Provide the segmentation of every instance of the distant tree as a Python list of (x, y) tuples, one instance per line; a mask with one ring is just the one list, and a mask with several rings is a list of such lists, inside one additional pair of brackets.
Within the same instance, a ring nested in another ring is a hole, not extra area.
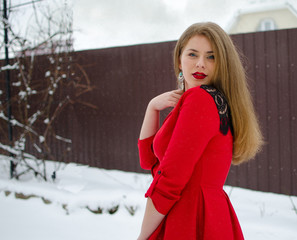
[[(67, 105), (77, 102), (96, 108), (93, 104), (82, 102), (79, 96), (93, 90), (89, 80), (82, 67), (77, 64), (73, 52), (73, 20), (72, 11), (65, 1), (49, 1), (37, 2), (32, 0), (31, 5), (32, 14), (27, 19), (20, 28), (14, 26), (10, 15), (7, 21), (2, 17), (2, 28), (7, 27), (9, 34), (9, 49), (13, 56), (10, 66), (1, 66), (1, 71), (11, 71), (14, 76), (11, 85), (13, 94), (11, 98), (11, 104), (13, 108), (10, 122), (13, 129), (13, 142), (8, 141), (6, 124), (9, 119), (7, 115), (7, 102), (2, 100), (0, 104), (0, 149), (12, 156), (11, 160), (14, 164), (13, 177), (18, 179), (22, 175), (32, 171), (38, 177), (48, 181), (48, 176), (46, 165), (46, 160), (62, 161), (71, 148), (71, 139), (56, 134), (57, 119)], [(65, 143), (64, 155), (56, 159), (51, 147), (55, 141), (61, 141)], [(10, 6), (9, 14), (16, 10)], [(1, 90), (0, 94), (4, 95), (5, 91)], [(55, 172), (53, 172), (51, 177), (55, 178)], [(0, 46), (2, 53), (4, 45)], [(5, 81), (2, 77), (0, 81)], [(35, 148), (33, 152), (31, 146)]]

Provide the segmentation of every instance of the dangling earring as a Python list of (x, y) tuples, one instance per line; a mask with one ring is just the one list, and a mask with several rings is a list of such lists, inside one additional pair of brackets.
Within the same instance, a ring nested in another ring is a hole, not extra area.
[(179, 85), (178, 83), (179, 89), (184, 90), (184, 81), (185, 79), (183, 75), (182, 70), (179, 74), (178, 81)]

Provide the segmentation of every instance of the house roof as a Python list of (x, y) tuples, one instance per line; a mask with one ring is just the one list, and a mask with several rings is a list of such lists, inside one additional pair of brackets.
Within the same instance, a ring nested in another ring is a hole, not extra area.
[(297, 7), (296, 5), (296, 9), (292, 3), (291, 2), (293, 1), (285, 0), (280, 0), (276, 2), (268, 1), (262, 1), (256, 4), (257, 5), (253, 4), (245, 8), (241, 9), (238, 10), (237, 15), (247, 14), (250, 13), (263, 12), (276, 10), (283, 9), (289, 9), (297, 18)]

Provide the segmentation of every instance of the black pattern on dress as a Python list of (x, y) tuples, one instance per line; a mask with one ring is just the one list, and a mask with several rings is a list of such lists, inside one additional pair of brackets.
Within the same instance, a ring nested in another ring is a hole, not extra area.
[(213, 86), (203, 85), (202, 85), (199, 87), (203, 89), (207, 92), (212, 96), (216, 104), (218, 111), (218, 112), (220, 119), (220, 132), (224, 135), (228, 134), (227, 133), (230, 128), (232, 135), (233, 133), (232, 121), (230, 109), (228, 105), (228, 103), (224, 95), (218, 90)]

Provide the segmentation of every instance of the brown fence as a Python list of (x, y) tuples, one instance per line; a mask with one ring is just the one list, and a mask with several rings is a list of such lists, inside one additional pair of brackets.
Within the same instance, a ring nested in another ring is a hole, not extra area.
[[(60, 118), (58, 126), (58, 133), (62, 136), (72, 139), (72, 150), (66, 161), (80, 163), (102, 168), (141, 172), (138, 160), (137, 141), (146, 106), (149, 100), (158, 94), (175, 88), (175, 80), (172, 61), (172, 55), (175, 42), (160, 43), (75, 52), (77, 61), (84, 69), (95, 87), (94, 91), (84, 96), (85, 100), (98, 106), (97, 110), (79, 104), (75, 104), (68, 107)], [(246, 66), (257, 111), (266, 141), (266, 145), (256, 159), (246, 164), (232, 167), (226, 184), (253, 189), (293, 195), (297, 195), (297, 128), (296, 124), (297, 104), (296, 94), (297, 90), (297, 29), (286, 30), (236, 35), (232, 36), (233, 40), (247, 58)], [(56, 144), (53, 148), (58, 159), (61, 154), (62, 148)]]

